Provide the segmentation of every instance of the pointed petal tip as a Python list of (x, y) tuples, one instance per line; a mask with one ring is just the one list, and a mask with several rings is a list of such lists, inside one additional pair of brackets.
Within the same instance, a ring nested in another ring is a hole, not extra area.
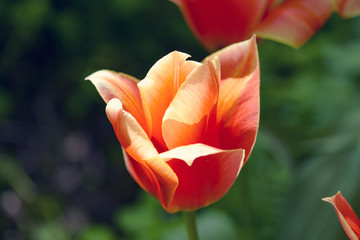
[(170, 54), (177, 54), (183, 57), (185, 61), (188, 57), (189, 58), (192, 56), (190, 54), (177, 50), (172, 51)]
[(334, 204), (334, 200), (337, 196), (341, 195), (339, 196), (342, 196), (341, 191), (338, 191), (336, 194), (330, 197), (325, 197), (320, 200), (327, 202), (328, 202), (332, 204)]
[(325, 197), (320, 199), (323, 201), (329, 202), (329, 199), (332, 197)]
[(350, 205), (347, 201), (342, 195), (340, 191), (338, 191), (338, 193), (331, 197), (321, 199), (332, 204), (335, 209), (336, 213), (343, 228), (346, 233), (351, 240), (358, 240), (360, 236), (360, 221), (353, 210)]
[(252, 37), (244, 41), (234, 43), (212, 54), (206, 59), (215, 57), (213, 56), (218, 56), (220, 60), (221, 66), (221, 78), (224, 79), (231, 77), (243, 77), (252, 73), (258, 64), (257, 38), (255, 34)]
[(94, 72), (86, 77), (85, 78), (84, 80), (88, 80), (92, 81), (101, 77), (108, 75), (110, 75), (113, 71), (105, 69), (101, 69), (103, 70), (99, 70)]
[(256, 43), (257, 36), (258, 35), (254, 34), (247, 40), (245, 41), (252, 41)]
[(320, 200), (327, 202), (331, 204), (333, 204), (333, 197), (325, 197)]
[(239, 168), (239, 172), (243, 165), (243, 162), (245, 154), (245, 150), (243, 149), (224, 150), (200, 143), (195, 143), (197, 144), (193, 144), (182, 146), (177, 147), (166, 152), (160, 153), (159, 156), (166, 161), (168, 161), (174, 159), (178, 159), (183, 160), (190, 168), (197, 158), (217, 154), (235, 153), (236, 152), (241, 159), (240, 160), (241, 163)]
[(97, 74), (99, 72), (104, 70), (99, 70), (97, 71), (92, 73), (83, 79), (86, 80), (90, 80), (94, 77), (93, 76)]
[(195, 159), (204, 156), (212, 154), (219, 152), (219, 149), (206, 145), (200, 143), (196, 143), (196, 144), (181, 146), (172, 149), (166, 152), (160, 153), (162, 154), (158, 155), (166, 161), (170, 160), (174, 158), (182, 160), (190, 167), (191, 167)]
[(234, 43), (231, 44), (211, 54), (205, 58), (202, 62), (205, 62), (215, 57), (216, 55), (220, 60), (221, 63), (222, 58), (228, 56), (232, 55), (233, 56), (240, 56), (249, 51), (254, 50), (257, 52), (257, 36), (254, 34), (252, 37), (246, 40)]

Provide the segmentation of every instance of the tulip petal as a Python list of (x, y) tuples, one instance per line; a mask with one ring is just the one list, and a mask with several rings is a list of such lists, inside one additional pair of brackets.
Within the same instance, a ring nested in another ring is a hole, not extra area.
[(140, 94), (137, 85), (139, 81), (135, 78), (125, 74), (107, 70), (101, 70), (92, 74), (85, 79), (90, 80), (95, 86), (99, 93), (107, 104), (112, 98), (118, 98), (122, 102), (124, 110), (130, 113), (146, 131), (147, 127), (145, 120), (140, 98)]
[(197, 37), (207, 49), (211, 51), (217, 49), (224, 47), (230, 44), (244, 40), (248, 38), (252, 35), (255, 28), (260, 22), (267, 8), (273, 1), (265, 0), (253, 0), (249, 1), (229, 0), (195, 0), (172, 0), (179, 7), (183, 14), (185, 19), (192, 30)]
[(116, 135), (126, 154), (125, 161), (130, 173), (139, 184), (140, 186), (153, 195), (166, 207), (171, 202), (178, 183), (177, 177), (173, 171), (164, 160), (160, 158), (157, 151), (145, 132), (132, 115), (123, 109), (120, 100), (116, 99), (112, 99), (107, 103), (106, 112), (108, 117), (114, 128)]
[(235, 149), (240, 148), (245, 149), (245, 163), (250, 154), (256, 139), (259, 121), (259, 84), (260, 80), (259, 73), (259, 65), (256, 41), (255, 37), (251, 38), (253, 39), (232, 45), (211, 55), (210, 58), (215, 55), (219, 56), (221, 64), (222, 74), (217, 113), (218, 130), (220, 141), (219, 148), (230, 149)]
[(175, 158), (183, 160), (190, 168), (196, 158), (213, 154), (217, 153), (222, 150), (206, 145), (200, 143), (196, 143), (198, 144), (187, 145), (174, 148), (166, 152), (164, 152), (159, 155), (161, 158), (169, 160), (170, 159)]
[(255, 32), (259, 37), (274, 40), (288, 45), (297, 48), (304, 44), (325, 22), (329, 17), (331, 15), (333, 6), (330, 0), (288, 0), (269, 11), (266, 16), (257, 28)]
[(258, 64), (258, 57), (256, 40), (256, 36), (254, 34), (250, 39), (237, 43), (233, 44), (222, 49), (210, 55), (206, 59), (211, 59), (217, 56), (219, 57), (221, 66), (221, 79), (224, 80), (228, 78), (234, 78), (243, 77), (252, 73)]
[(346, 233), (351, 240), (359, 240), (360, 238), (360, 221), (349, 204), (339, 191), (337, 194), (331, 197), (321, 199), (330, 203), (334, 206), (335, 210), (340, 222)]
[(150, 127), (151, 134), (160, 144), (164, 144), (162, 136), (161, 127), (162, 119), (165, 112), (170, 103), (177, 91), (177, 90), (185, 80), (188, 74), (194, 70), (200, 64), (193, 61), (184, 61), (190, 56), (180, 52), (174, 51), (161, 59), (150, 69), (146, 77), (138, 85), (140, 92), (143, 106), (147, 123)]
[(163, 136), (167, 146), (169, 149), (177, 147), (182, 145), (186, 145), (194, 143), (203, 142), (206, 132), (209, 119), (216, 104), (218, 99), (220, 75), (220, 66), (218, 58), (214, 58), (212, 61), (208, 61), (194, 70), (188, 77), (179, 89), (173, 100), (170, 104), (163, 117), (162, 130)]
[(160, 154), (167, 162), (179, 178), (179, 184), (171, 204), (167, 210), (171, 213), (181, 210), (190, 211), (206, 206), (222, 198), (228, 191), (236, 179), (243, 164), (244, 154), (244, 150), (240, 149), (232, 150), (224, 150), (201, 144), (195, 144), (187, 146), (182, 146)]
[(336, 0), (336, 8), (338, 12), (342, 17), (346, 18), (350, 17), (354, 17), (360, 15), (360, 1), (358, 0)]

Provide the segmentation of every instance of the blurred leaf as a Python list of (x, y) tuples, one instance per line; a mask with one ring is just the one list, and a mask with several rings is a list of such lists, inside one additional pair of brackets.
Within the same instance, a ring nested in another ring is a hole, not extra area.
[(0, 123), (9, 115), (12, 110), (12, 105), (13, 105), (11, 100), (12, 100), (10, 95), (0, 88)]
[[(360, 176), (359, 172), (360, 168), (360, 111), (350, 112), (340, 123), (337, 131), (333, 135), (326, 138), (310, 142), (314, 153), (311, 158), (307, 159), (297, 173), (297, 183), (293, 191), (291, 205), (288, 210), (287, 221), (285, 221), (283, 227), (282, 239), (326, 239), (330, 240), (337, 239), (341, 227), (332, 209), (322, 202), (321, 198), (334, 195), (339, 189), (347, 198), (350, 203), (356, 195), (360, 197), (359, 181), (360, 183)], [(342, 233), (340, 233), (342, 237), (346, 236)]]
[(48, 5), (48, 0), (40, 0), (36, 1), (21, 1), (14, 5), (12, 11), (13, 9), (13, 14), (14, 22), (16, 29), (20, 30), (19, 33), (20, 36), (26, 38), (31, 37), (31, 33), (32, 34), (44, 23), (45, 17), (48, 13), (49, 3)]
[[(223, 212), (209, 208), (206, 208), (198, 213), (197, 220), (197, 225), (199, 237), (200, 240), (216, 240), (220, 239), (233, 240), (237, 240), (236, 227), (233, 221)], [(187, 239), (187, 234), (184, 223), (180, 222), (175, 226), (171, 227), (167, 227), (161, 239), (164, 240), (180, 240)]]
[(35, 226), (32, 233), (32, 240), (69, 240), (70, 238), (66, 230), (62, 224), (56, 221), (52, 222), (50, 222)]
[(161, 207), (160, 203), (150, 195), (142, 192), (137, 203), (131, 206), (128, 206), (118, 210), (115, 216), (115, 221), (118, 227), (124, 231), (126, 235), (131, 236), (129, 239), (147, 240), (154, 239), (159, 239), (161, 234), (172, 221), (167, 221), (164, 216), (167, 214)]
[(329, 71), (329, 76), (340, 78), (342, 78), (344, 82), (345, 80), (344, 84), (349, 84), (348, 80), (343, 79), (345, 77), (348, 79), (352, 77), (359, 77), (360, 69), (360, 55), (358, 54), (360, 47), (360, 43), (358, 40), (354, 40), (340, 46), (334, 43), (330, 43), (325, 46), (324, 53), (328, 71)]
[(46, 221), (50, 221), (55, 219), (59, 217), (61, 214), (61, 209), (60, 205), (55, 197), (51, 196), (40, 195), (37, 200), (35, 204), (37, 210)]
[(16, 160), (9, 156), (5, 154), (0, 154), (0, 179), (10, 185), (22, 199), (26, 202), (30, 202), (34, 200), (37, 195), (37, 190), (34, 184), (21, 167)]
[(81, 233), (79, 237), (75, 239), (82, 240), (115, 240), (117, 239), (115, 234), (113, 230), (109, 227), (105, 225), (97, 225), (93, 224), (95, 225), (91, 225)]
[[(126, 233), (127, 239), (146, 240), (159, 240), (157, 239), (170, 240), (187, 239), (187, 234), (181, 213), (171, 214), (166, 213), (161, 207), (157, 200), (148, 194), (142, 193), (140, 196), (139, 201), (134, 205), (119, 210), (115, 216), (115, 221), (120, 229), (123, 229)], [(236, 228), (233, 220), (223, 212), (209, 208), (206, 208), (198, 212), (197, 222), (200, 239), (209, 240), (214, 239), (229, 239), (227, 240), (237, 239), (236, 234)]]
[(261, 130), (258, 135), (256, 144), (249, 160), (241, 171), (237, 180), (225, 197), (213, 206), (216, 208), (224, 209), (236, 222), (239, 238), (248, 240), (255, 239), (263, 240), (266, 239), (275, 239), (279, 231), (279, 225), (286, 213), (285, 206), (287, 207), (290, 189), (293, 185), (292, 166), (292, 157), (284, 144), (274, 135), (270, 131)]

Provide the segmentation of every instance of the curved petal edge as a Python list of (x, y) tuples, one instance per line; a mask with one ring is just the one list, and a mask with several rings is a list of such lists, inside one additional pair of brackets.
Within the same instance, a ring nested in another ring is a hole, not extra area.
[(139, 184), (145, 190), (158, 198), (162, 205), (166, 208), (172, 200), (173, 196), (178, 184), (178, 178), (174, 172), (164, 160), (160, 158), (157, 151), (145, 132), (130, 113), (123, 110), (122, 105), (119, 99), (111, 99), (106, 108), (106, 112), (110, 121), (112, 124), (117, 137), (127, 155), (125, 158), (126, 165), (132, 175)]
[(270, 10), (266, 16), (257, 28), (255, 32), (259, 37), (276, 41), (286, 44), (293, 47), (298, 48), (304, 44), (316, 31), (322, 27), (333, 11), (333, 6), (330, 0), (289, 0)]
[(179, 184), (174, 195), (172, 202), (166, 210), (171, 213), (179, 211), (193, 211), (199, 208), (204, 207), (221, 199), (228, 191), (235, 181), (243, 165), (244, 158), (245, 154), (243, 149), (227, 150), (218, 149), (204, 144), (192, 144), (194, 145), (182, 146), (161, 154), (160, 157), (164, 158), (169, 165), (179, 178)]
[(337, 194), (331, 197), (324, 198), (321, 200), (328, 202), (334, 206), (336, 213), (343, 228), (348, 236), (351, 240), (359, 240), (360, 236), (360, 221), (349, 204), (339, 191)]

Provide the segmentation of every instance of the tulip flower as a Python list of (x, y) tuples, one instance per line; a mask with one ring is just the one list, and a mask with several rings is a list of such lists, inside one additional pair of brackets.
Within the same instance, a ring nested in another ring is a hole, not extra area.
[(181, 52), (175, 51), (158, 60), (149, 71), (144, 79), (140, 81), (128, 75), (107, 70), (101, 70), (94, 73), (87, 78), (93, 83), (107, 104), (106, 112), (124, 152), (124, 160), (129, 173), (142, 188), (158, 199), (164, 209), (171, 213), (179, 211), (192, 211), (210, 204), (222, 198), (231, 187), (249, 156), (254, 144), (258, 129), (259, 113), (259, 68), (256, 41), (254, 36), (249, 40), (231, 45), (209, 56), (202, 62), (188, 60), (189, 55)]
[(178, 5), (191, 29), (200, 41), (207, 49), (211, 51), (248, 38), (255, 33), (258, 37), (277, 41), (288, 45), (297, 48), (304, 44), (326, 21), (334, 10), (338, 10), (342, 16), (350, 17), (360, 14), (360, 7), (359, 0), (250, 0), (252, 1), (238, 0), (171, 0)]
[(337, 194), (331, 197), (321, 199), (330, 203), (334, 206), (335, 210), (340, 222), (346, 233), (351, 240), (359, 240), (360, 238), (360, 221), (349, 204), (339, 191)]

